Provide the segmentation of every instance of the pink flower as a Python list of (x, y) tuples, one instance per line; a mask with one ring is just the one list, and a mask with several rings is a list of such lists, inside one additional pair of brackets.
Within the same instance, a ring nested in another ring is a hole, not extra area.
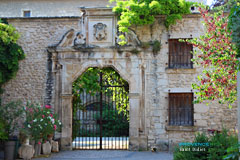
[(51, 115), (50, 113), (50, 117), (53, 117), (52, 113)]
[(56, 125), (53, 125), (54, 129), (55, 131), (57, 127)]
[(45, 105), (45, 108), (50, 109), (51, 109), (51, 106), (49, 105)]
[(42, 115), (42, 118), (46, 117), (44, 116), (46, 115)]
[(41, 144), (40, 140), (38, 143), (39, 144)]

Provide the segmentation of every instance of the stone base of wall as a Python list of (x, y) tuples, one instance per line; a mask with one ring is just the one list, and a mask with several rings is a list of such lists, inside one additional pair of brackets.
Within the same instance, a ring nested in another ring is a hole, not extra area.
[(67, 137), (65, 138), (62, 137), (60, 142), (61, 144), (60, 145), (60, 149), (63, 150), (72, 150), (72, 139)]
[(145, 137), (130, 137), (129, 140), (129, 150), (134, 151), (144, 151), (148, 150), (147, 143), (148, 145), (148, 142), (147, 137), (143, 136)]

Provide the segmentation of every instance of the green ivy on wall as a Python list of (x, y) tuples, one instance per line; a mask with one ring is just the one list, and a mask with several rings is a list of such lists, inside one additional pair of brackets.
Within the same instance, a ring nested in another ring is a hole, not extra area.
[(0, 20), (0, 92), (1, 94), (3, 92), (2, 88), (3, 84), (7, 82), (15, 76), (19, 68), (19, 60), (21, 60), (25, 58), (25, 55), (21, 47), (17, 44), (17, 40), (18, 40), (20, 36), (19, 34), (14, 27)]
[(176, 20), (181, 19), (182, 15), (191, 13), (190, 8), (193, 4), (193, 2), (187, 2), (184, 0), (110, 0), (110, 3), (115, 2), (116, 2), (116, 6), (113, 8), (113, 12), (120, 16), (119, 17), (118, 23), (119, 27), (119, 31), (122, 33), (119, 37), (121, 40), (120, 45), (124, 45), (126, 44), (126, 40), (124, 34), (128, 32), (128, 28), (132, 25), (140, 25), (153, 24), (156, 15), (166, 15), (164, 23), (167, 29), (171, 25), (176, 23)]

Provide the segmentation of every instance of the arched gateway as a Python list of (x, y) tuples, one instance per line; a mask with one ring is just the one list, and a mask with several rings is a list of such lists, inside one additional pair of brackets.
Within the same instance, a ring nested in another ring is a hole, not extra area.
[(136, 35), (133, 37), (134, 31), (129, 36), (129, 46), (124, 48), (116, 47), (115, 39), (116, 27), (116, 21), (110, 9), (101, 9), (101, 13), (106, 16), (98, 17), (94, 16), (95, 9), (84, 9), (85, 15), (81, 21), (82, 26), (80, 31), (72, 29), (65, 33), (61, 41), (56, 45), (48, 47), (48, 51), (51, 55), (53, 77), (55, 83), (54, 90), (53, 104), (56, 112), (58, 112), (62, 121), (61, 146), (62, 149), (72, 149), (72, 85), (75, 80), (80, 76), (90, 67), (96, 67), (100, 68), (107, 67), (111, 67), (118, 72), (120, 76), (128, 82), (129, 86), (129, 104), (130, 108), (129, 115), (130, 118), (129, 123), (129, 150), (147, 149), (147, 140), (145, 130), (145, 103), (144, 99), (145, 87), (145, 65), (142, 56), (131, 54), (132, 50), (136, 48), (139, 41)]
[(73, 144), (72, 142), (73, 149), (92, 149), (125, 150), (129, 148), (129, 100), (128, 96), (129, 92), (129, 86), (127, 82), (123, 79), (120, 76), (114, 69), (110, 67), (104, 68), (93, 68), (91, 67), (85, 72), (74, 82), (72, 88), (73, 92), (73, 107), (72, 136)]

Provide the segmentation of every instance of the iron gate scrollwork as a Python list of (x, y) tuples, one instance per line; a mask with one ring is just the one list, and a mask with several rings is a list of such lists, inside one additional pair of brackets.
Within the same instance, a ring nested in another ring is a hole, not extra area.
[(116, 150), (128, 149), (129, 135), (129, 100), (128, 96), (129, 88), (127, 82), (122, 79), (117, 72), (111, 72), (116, 75), (112, 75), (100, 69), (99, 68), (98, 81), (97, 83), (99, 88), (97, 91), (88, 91), (84, 89), (80, 92), (73, 99), (73, 144), (72, 142), (73, 149), (118, 149)]

